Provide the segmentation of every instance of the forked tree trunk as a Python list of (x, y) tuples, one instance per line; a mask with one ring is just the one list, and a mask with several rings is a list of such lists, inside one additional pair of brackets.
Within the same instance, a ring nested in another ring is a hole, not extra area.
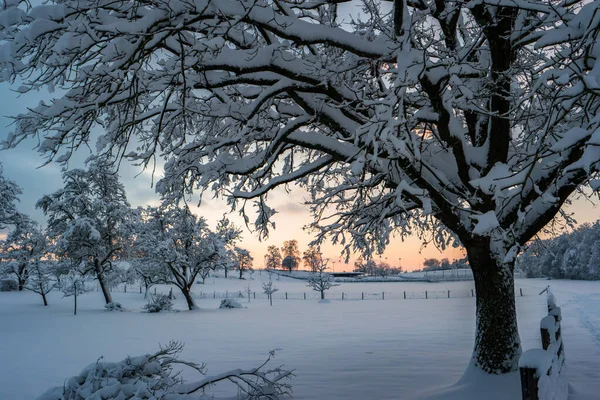
[(196, 306), (191, 294), (190, 288), (189, 288), (185, 286), (181, 288), (180, 289), (187, 303), (188, 307), (189, 310), (193, 310), (196, 309)]
[(514, 264), (506, 263), (499, 265), (493, 258), (487, 245), (467, 246), (467, 254), (474, 276), (476, 292), (476, 335), (472, 361), (475, 366), (490, 374), (500, 374), (514, 371), (518, 369), (518, 361), (521, 355), (521, 348), (517, 322), (514, 286)]
[(112, 302), (112, 297), (104, 279), (104, 274), (103, 269), (99, 262), (98, 258), (94, 258), (94, 266), (99, 284), (105, 299), (106, 304), (108, 304)]

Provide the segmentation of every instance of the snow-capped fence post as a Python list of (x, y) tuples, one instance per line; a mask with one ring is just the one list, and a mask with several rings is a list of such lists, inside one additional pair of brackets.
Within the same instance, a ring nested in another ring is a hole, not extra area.
[(566, 400), (568, 396), (568, 384), (566, 376), (566, 371), (564, 350), (560, 324), (561, 320), (561, 308), (557, 307), (552, 293), (548, 290), (548, 315), (540, 320), (540, 330), (543, 349), (531, 349), (522, 354), (519, 364), (521, 377), (522, 400)]

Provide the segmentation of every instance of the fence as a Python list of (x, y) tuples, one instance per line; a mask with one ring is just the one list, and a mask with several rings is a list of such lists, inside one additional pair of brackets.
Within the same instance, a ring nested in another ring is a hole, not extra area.
[[(475, 292), (473, 288), (466, 290), (434, 290), (412, 291), (384, 292), (365, 291), (363, 292), (341, 292), (325, 291), (325, 297), (330, 300), (369, 300), (416, 299), (433, 299), (462, 298), (475, 297)], [(261, 292), (243, 290), (241, 291), (207, 291), (193, 292), (192, 297), (199, 299), (219, 299), (234, 298), (247, 299), (249, 294), (250, 299), (264, 300), (268, 300), (268, 296)], [(297, 292), (287, 292), (279, 291), (272, 294), (273, 300), (320, 300), (320, 293), (315, 291)], [(130, 285), (120, 285), (111, 288), (111, 292), (118, 292), (143, 293), (143, 288)], [(522, 297), (538, 294), (522, 288), (518, 288), (515, 292), (515, 296)], [(168, 294), (164, 291), (165, 287), (158, 289), (154, 286), (149, 292), (154, 294), (159, 293)], [(175, 287), (172, 292), (177, 295), (178, 291)]]
[(522, 356), (519, 362), (523, 400), (568, 400), (568, 384), (566, 374), (565, 358), (561, 328), (561, 308), (556, 306), (554, 297), (547, 287), (548, 305), (548, 315), (541, 320), (540, 327), (543, 349), (534, 349), (526, 351)]

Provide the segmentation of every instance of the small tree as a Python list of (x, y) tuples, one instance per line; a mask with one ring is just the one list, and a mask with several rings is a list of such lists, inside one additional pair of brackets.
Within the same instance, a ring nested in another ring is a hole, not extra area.
[(56, 286), (55, 276), (53, 270), (56, 266), (56, 264), (49, 261), (43, 261), (38, 259), (30, 264), (29, 280), (25, 286), (26, 289), (38, 294), (42, 297), (44, 306), (48, 306), (47, 296)]
[(85, 285), (85, 281), (82, 275), (81, 270), (85, 268), (85, 266), (79, 265), (78, 266), (72, 265), (69, 274), (64, 278), (61, 290), (63, 293), (63, 297), (68, 297), (73, 296), (74, 300), (74, 315), (78, 314), (77, 313), (77, 309), (78, 305), (77, 301), (79, 295), (87, 292), (88, 291)]
[(274, 245), (272, 245), (267, 248), (267, 253), (265, 256), (265, 269), (276, 269), (282, 267), (282, 258), (281, 253), (278, 247)]
[(272, 294), (279, 290), (279, 289), (275, 287), (273, 282), (271, 280), (268, 282), (263, 282), (262, 285), (263, 293), (267, 294), (270, 302), (271, 307), (272, 305)]
[(339, 286), (339, 284), (335, 283), (331, 274), (325, 272), (327, 269), (327, 262), (323, 262), (320, 266), (317, 267), (316, 271), (309, 276), (307, 286), (311, 287), (314, 291), (320, 292), (320, 296), (322, 300), (325, 299), (325, 291), (335, 286)]

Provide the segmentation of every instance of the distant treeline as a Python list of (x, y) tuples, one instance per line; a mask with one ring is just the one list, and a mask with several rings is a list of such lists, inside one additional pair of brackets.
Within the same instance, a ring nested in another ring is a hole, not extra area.
[(592, 224), (584, 224), (572, 232), (550, 239), (533, 242), (525, 252), (518, 258), (517, 265), (528, 277), (547, 277), (567, 279), (600, 280), (600, 222)]

